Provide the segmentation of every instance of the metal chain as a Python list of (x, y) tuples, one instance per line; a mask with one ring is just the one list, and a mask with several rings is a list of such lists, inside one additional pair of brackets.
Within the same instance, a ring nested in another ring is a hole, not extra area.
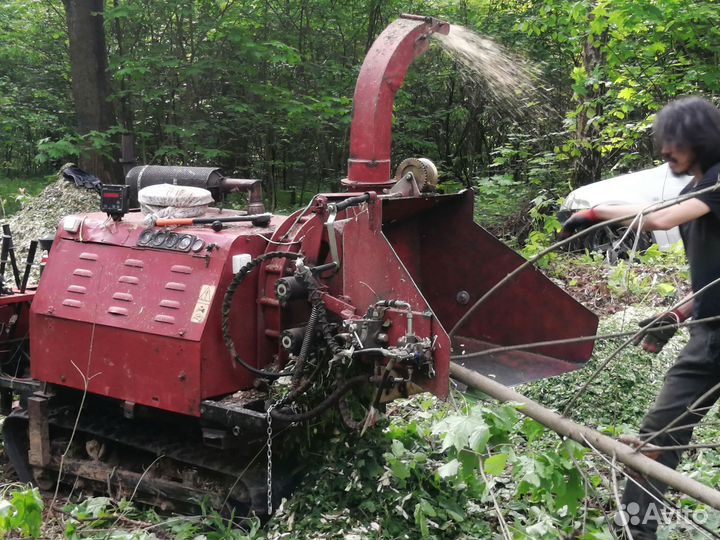
[(267, 425), (267, 441), (266, 445), (267, 451), (267, 506), (268, 516), (271, 516), (273, 512), (273, 506), (272, 467), (272, 438), (273, 434), (272, 427), (272, 417), (271, 412), (277, 406), (277, 402), (269, 406), (266, 413)]

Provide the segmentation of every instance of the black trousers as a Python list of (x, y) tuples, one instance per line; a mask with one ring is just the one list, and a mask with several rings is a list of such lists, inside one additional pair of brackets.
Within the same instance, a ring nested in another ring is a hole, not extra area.
[[(640, 430), (640, 437), (643, 441), (651, 434), (661, 430), (689, 409), (695, 401), (720, 383), (720, 327), (700, 324), (690, 327), (690, 340), (681, 352), (676, 362), (667, 372), (663, 386), (653, 406), (644, 418)], [(628, 479), (622, 501), (624, 510), (629, 521), (629, 526), (635, 540), (655, 540), (663, 505), (650, 495), (643, 488), (660, 498), (668, 487), (660, 482), (644, 480), (640, 482), (642, 487)], [(720, 390), (716, 390), (696, 406), (669, 431), (653, 439), (650, 444), (661, 446), (689, 445), (694, 425), (698, 423), (720, 396)], [(671, 468), (677, 468), (683, 450), (670, 450), (661, 453), (658, 461)]]

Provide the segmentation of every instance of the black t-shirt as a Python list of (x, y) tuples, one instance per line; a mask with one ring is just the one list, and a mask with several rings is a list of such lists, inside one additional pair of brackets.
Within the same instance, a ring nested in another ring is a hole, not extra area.
[[(706, 285), (720, 277), (720, 189), (696, 196), (697, 198), (709, 206), (711, 212), (679, 226), (690, 268), (692, 291), (696, 292)], [(710, 287), (704, 292), (694, 298), (694, 310), (693, 317), (697, 319), (720, 315), (720, 283)], [(709, 169), (695, 186), (692, 181), (681, 191), (681, 195), (702, 190), (717, 183), (720, 175), (720, 162)]]

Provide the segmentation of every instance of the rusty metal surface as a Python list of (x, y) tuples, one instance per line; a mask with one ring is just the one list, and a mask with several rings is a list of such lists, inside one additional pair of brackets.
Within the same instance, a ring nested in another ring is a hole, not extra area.
[[(193, 501), (200, 501), (206, 498), (213, 508), (223, 508), (226, 498), (226, 494), (211, 490), (203, 489), (183, 483), (156, 477), (151, 474), (138, 473), (99, 461), (87, 461), (65, 456), (62, 465), (63, 474), (78, 478), (91, 480), (97, 482), (103, 491), (107, 490), (110, 494), (115, 495), (119, 493), (128, 496), (135, 492), (139, 495), (140, 501), (157, 506), (166, 511), (185, 507)], [(60, 461), (57, 457), (46, 467), (54, 472), (60, 470)], [(247, 495), (238, 502), (250, 503), (249, 495)]]
[[(146, 409), (142, 418), (128, 419), (122, 417), (122, 411), (111, 401), (88, 395), (82, 414), (78, 414), (78, 404), (73, 404), (72, 391), (65, 390), (50, 400), (48, 422), (52, 429), (53, 453), (43, 466), (36, 469), (35, 475), (44, 468), (43, 479), (51, 480), (58, 464), (58, 452), (66, 448), (69, 435), (73, 430), (77, 433), (71, 457), (73, 466), (64, 469), (63, 481), (73, 483), (76, 475), (95, 481), (106, 481), (97, 486), (103, 492), (110, 480), (113, 487), (128, 487), (132, 491), (142, 477), (139, 492), (158, 495), (157, 499), (146, 499), (150, 504), (161, 505), (165, 501), (190, 501), (193, 497), (204, 494), (220, 497), (215, 503), (222, 503), (226, 496), (249, 506), (260, 515), (266, 510), (265, 462), (253, 459), (265, 445), (266, 422), (251, 423), (265, 417), (259, 413), (247, 411), (249, 421), (234, 435), (231, 423), (212, 424), (196, 419), (165, 415)], [(229, 428), (228, 436), (236, 438), (238, 443), (228, 450), (207, 447), (203, 443), (202, 433), (205, 425)], [(293, 478), (287, 460), (276, 454), (278, 496), (286, 495)], [(27, 437), (27, 413), (9, 424), (17, 428), (12, 433), (6, 429), (15, 447), (22, 453), (23, 437)], [(116, 470), (120, 474), (117, 479), (113, 475)], [(146, 475), (141, 474), (152, 464)]]
[[(243, 444), (230, 452), (205, 447), (202, 442), (201, 424), (196, 418), (160, 417), (137, 418), (133, 420), (122, 418), (120, 411), (113, 407), (111, 402), (90, 398), (84, 412), (79, 417), (77, 427), (78, 432), (129, 447), (148, 452), (156, 456), (162, 455), (182, 463), (199, 466), (206, 469), (229, 475), (239, 475), (247, 465), (247, 458), (253, 456), (264, 443), (266, 434), (266, 423), (258, 423), (253, 427), (249, 422), (237, 436)], [(74, 428), (77, 415), (77, 405), (68, 405), (54, 408), (50, 417), (50, 424), (70, 431)], [(233, 424), (213, 424), (220, 427), (227, 426), (230, 430)], [(249, 416), (251, 423), (257, 416)]]
[[(64, 458), (60, 481), (118, 497), (136, 492), (139, 501), (157, 506), (164, 510), (189, 509), (198, 501), (206, 497), (215, 508), (262, 515), (266, 508), (264, 470), (262, 463), (248, 469), (246, 454), (235, 450), (231, 452), (203, 451), (196, 441), (197, 430), (179, 430), (166, 423), (155, 424), (148, 429), (148, 423), (128, 429), (133, 424), (101, 413), (105, 410), (91, 399), (79, 425), (73, 425), (78, 412), (72, 408), (51, 408), (44, 426), (52, 425), (55, 438), (41, 460), (37, 456), (39, 450), (31, 445), (28, 453), (28, 437), (34, 446), (39, 443), (32, 433), (33, 417), (28, 430), (28, 411), (21, 410), (13, 413), (3, 424), (4, 446), (22, 482), (34, 482), (45, 489), (51, 489), (57, 479), (60, 466), (59, 452), (66, 448), (70, 431), (77, 432), (71, 454)], [(278, 494), (287, 494), (287, 474), (278, 479)]]
[[(247, 402), (243, 400), (237, 401), (231, 398), (226, 398), (218, 402), (207, 400), (203, 401), (201, 405), (201, 414), (204, 419), (226, 426), (231, 433), (238, 432), (243, 432), (243, 440), (246, 438), (248, 433), (259, 433), (266, 429), (267, 425), (266, 413), (249, 409), (245, 406)], [(253, 400), (256, 403), (260, 400)], [(262, 400), (259, 405), (263, 405)]]

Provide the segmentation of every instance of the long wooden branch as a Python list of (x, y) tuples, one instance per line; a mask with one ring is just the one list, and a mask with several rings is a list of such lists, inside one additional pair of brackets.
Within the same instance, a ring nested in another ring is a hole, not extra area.
[(524, 406), (519, 411), (550, 429), (579, 443), (585, 445), (587, 440), (597, 449), (634, 470), (650, 478), (657, 480), (714, 508), (720, 510), (720, 492), (667, 467), (636, 451), (629, 446), (585, 426), (580, 425), (509, 388), (489, 378), (451, 362), (450, 367), (450, 374), (452, 378), (468, 386), (481, 391), (500, 401), (520, 403)]

